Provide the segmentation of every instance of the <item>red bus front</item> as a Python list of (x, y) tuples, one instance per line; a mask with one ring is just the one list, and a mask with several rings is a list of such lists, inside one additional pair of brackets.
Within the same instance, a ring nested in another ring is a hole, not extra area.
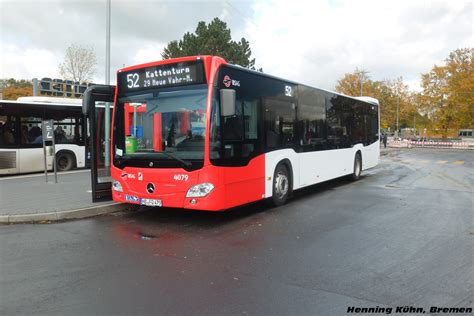
[(265, 196), (264, 179), (265, 166), (263, 155), (251, 160), (246, 166), (238, 167), (215, 166), (211, 164), (211, 147), (220, 145), (211, 142), (211, 133), (218, 133), (211, 129), (211, 116), (216, 114), (218, 91), (215, 84), (217, 70), (225, 61), (218, 57), (202, 56), (180, 58), (126, 68), (119, 71), (118, 76), (113, 119), (111, 175), (113, 179), (113, 199), (119, 202), (145, 205), (206, 210), (221, 210), (261, 199)]

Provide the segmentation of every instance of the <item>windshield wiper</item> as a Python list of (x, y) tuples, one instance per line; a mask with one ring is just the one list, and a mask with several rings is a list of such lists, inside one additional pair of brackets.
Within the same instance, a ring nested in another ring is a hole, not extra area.
[[(162, 154), (176, 161), (180, 162), (183, 166), (187, 167), (191, 167), (192, 165), (192, 163), (176, 157), (169, 153), (165, 152), (154, 152), (157, 153)], [(116, 157), (116, 158), (119, 162), (123, 162), (128, 161), (134, 159), (141, 159), (139, 160), (149, 159), (149, 157), (143, 156), (138, 156), (134, 157), (130, 156), (124, 156), (122, 157)]]
[(172, 159), (181, 163), (186, 167), (191, 167), (192, 165), (193, 164), (189, 162), (182, 159), (176, 157), (169, 153), (162, 151), (163, 152), (158, 152)]

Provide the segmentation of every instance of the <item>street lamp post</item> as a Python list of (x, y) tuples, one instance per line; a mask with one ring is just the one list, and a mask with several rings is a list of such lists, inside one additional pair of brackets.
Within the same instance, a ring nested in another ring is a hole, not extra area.
[[(105, 84), (110, 86), (110, 37), (111, 15), (111, 0), (107, 0), (106, 11), (106, 54), (105, 77)], [(105, 104), (105, 160), (104, 165), (106, 169), (107, 175), (110, 175), (108, 174), (110, 163), (110, 128), (111, 130), (110, 121), (110, 105), (108, 101)]]
[(413, 126), (414, 132), (413, 130), (415, 137), (416, 135), (416, 111), (414, 114), (414, 121), (413, 119), (414, 126), (413, 124), (414, 128)]
[(111, 15), (111, 0), (107, 0), (106, 15), (106, 60), (105, 79), (105, 83), (106, 85), (110, 85), (110, 35)]
[(364, 80), (363, 76), (369, 73), (369, 72), (362, 70), (360, 71), (356, 71), (356, 73), (359, 77), (360, 85), (360, 96), (363, 96), (363, 78)]
[(397, 104), (396, 121), (396, 131), (398, 137), (399, 127), (399, 95), (397, 92)]

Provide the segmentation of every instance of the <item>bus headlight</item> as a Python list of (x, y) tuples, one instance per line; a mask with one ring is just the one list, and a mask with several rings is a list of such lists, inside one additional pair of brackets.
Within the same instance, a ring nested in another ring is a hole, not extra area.
[(117, 192), (123, 192), (122, 186), (121, 183), (115, 180), (114, 180), (112, 184), (112, 189)]
[(191, 187), (188, 191), (186, 195), (186, 197), (204, 197), (208, 195), (214, 188), (214, 185), (211, 183), (200, 183), (202, 184), (195, 185)]

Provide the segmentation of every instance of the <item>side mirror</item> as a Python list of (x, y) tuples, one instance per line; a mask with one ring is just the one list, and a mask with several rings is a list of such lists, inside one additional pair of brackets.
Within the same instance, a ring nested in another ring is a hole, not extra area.
[(220, 92), (220, 104), (221, 116), (230, 116), (235, 115), (236, 109), (236, 91), (232, 89), (221, 89)]

